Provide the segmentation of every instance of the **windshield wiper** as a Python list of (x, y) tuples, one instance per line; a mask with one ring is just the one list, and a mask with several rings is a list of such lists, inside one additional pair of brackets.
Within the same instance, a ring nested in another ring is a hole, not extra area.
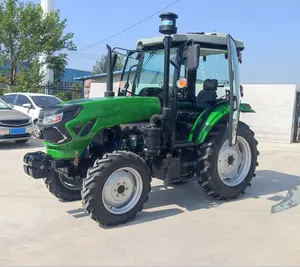
[(143, 68), (147, 65), (157, 51), (158, 50), (158, 46), (155, 46), (157, 47), (153, 49), (155, 50), (152, 50), (149, 56), (142, 67)]

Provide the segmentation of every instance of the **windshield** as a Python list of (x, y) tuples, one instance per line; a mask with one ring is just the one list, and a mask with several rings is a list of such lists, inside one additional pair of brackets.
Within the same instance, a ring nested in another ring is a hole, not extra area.
[(58, 104), (59, 103), (62, 101), (58, 98), (54, 96), (31, 96), (32, 99), (35, 104), (39, 107), (43, 108)]
[[(217, 92), (218, 98), (222, 97), (226, 95), (226, 90), (229, 90), (229, 74), (228, 59), (224, 56), (227, 51), (202, 48), (200, 50), (200, 63), (197, 72), (195, 96), (203, 89), (203, 84), (206, 79), (217, 79), (219, 84)], [(153, 51), (145, 52), (142, 67), (138, 79), (136, 80), (135, 95), (139, 95), (143, 88), (149, 87), (154, 88), (162, 89), (164, 78), (163, 79), (164, 69), (164, 49), (155, 50), (155, 48)], [(125, 67), (124, 75), (122, 81), (129, 81), (129, 86), (128, 91), (131, 92), (137, 68), (138, 60), (131, 58), (129, 58)], [(174, 70), (174, 66), (170, 63), (170, 72), (169, 83), (172, 87)], [(180, 78), (188, 78), (183, 64), (180, 71)], [(176, 48), (172, 48), (170, 54), (171, 59), (175, 57), (177, 50)]]
[[(135, 95), (139, 95), (142, 90), (147, 87), (162, 89), (163, 84), (164, 80), (164, 49), (154, 49), (153, 51), (145, 52), (141, 70), (140, 69), (140, 74), (136, 82), (135, 91)], [(121, 81), (129, 81), (129, 86), (128, 91), (132, 91), (132, 84), (133, 84), (137, 68), (138, 60), (131, 58), (129, 58), (127, 63), (125, 67), (124, 75)], [(170, 63), (170, 85), (172, 85), (173, 79), (174, 67)], [(170, 58), (176, 56), (176, 48), (170, 50)]]
[(7, 110), (11, 109), (4, 101), (0, 99), (0, 110)]
[[(226, 51), (207, 49), (202, 48), (200, 51), (200, 55), (199, 66), (197, 72), (196, 85), (195, 96), (197, 96), (199, 92), (203, 89), (203, 84), (206, 79), (214, 79), (218, 80), (218, 88), (217, 92), (218, 98), (226, 95), (226, 90), (229, 90), (229, 74), (228, 59), (225, 58), (225, 53)], [(186, 77), (185, 70), (184, 66), (182, 66), (181, 71), (181, 78)]]

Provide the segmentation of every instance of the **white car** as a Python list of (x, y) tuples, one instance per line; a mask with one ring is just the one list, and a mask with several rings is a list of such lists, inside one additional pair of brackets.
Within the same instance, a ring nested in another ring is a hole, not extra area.
[(40, 132), (36, 124), (38, 119), (39, 114), (41, 109), (60, 103), (62, 100), (52, 95), (33, 93), (23, 93), (7, 93), (3, 95), (2, 100), (8, 104), (14, 109), (23, 112), (31, 117), (34, 124), (34, 128), (33, 133), (34, 137), (38, 138), (40, 136)]

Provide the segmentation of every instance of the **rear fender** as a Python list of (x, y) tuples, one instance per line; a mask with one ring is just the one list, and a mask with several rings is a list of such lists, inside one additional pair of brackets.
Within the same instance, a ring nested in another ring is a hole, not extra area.
[[(210, 109), (208, 109), (202, 112), (197, 119), (192, 128), (192, 130), (189, 137), (189, 142), (194, 142), (197, 146), (205, 141), (207, 136), (211, 130), (220, 120), (226, 116), (228, 116), (230, 112), (230, 108), (228, 103), (222, 103), (209, 110)], [(255, 112), (250, 105), (251, 104), (241, 103), (240, 106), (240, 111), (243, 113), (255, 113)]]

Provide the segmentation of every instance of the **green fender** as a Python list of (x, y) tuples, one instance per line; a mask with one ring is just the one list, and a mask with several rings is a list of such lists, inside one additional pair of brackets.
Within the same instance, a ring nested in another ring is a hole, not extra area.
[[(205, 111), (202, 112), (197, 119), (192, 128), (191, 132), (189, 136), (189, 141), (192, 142), (195, 138), (195, 144), (198, 145), (204, 142), (207, 136), (210, 131), (218, 122), (222, 118), (230, 113), (230, 108), (228, 103), (224, 103), (215, 107), (211, 112), (206, 119), (204, 117)], [(245, 103), (241, 103), (240, 106), (240, 111), (244, 113), (255, 113), (255, 110), (252, 109), (250, 105)], [(201, 123), (200, 129), (196, 132), (196, 129), (199, 128), (199, 123)], [(194, 137), (195, 133), (196, 135), (194, 139)]]

